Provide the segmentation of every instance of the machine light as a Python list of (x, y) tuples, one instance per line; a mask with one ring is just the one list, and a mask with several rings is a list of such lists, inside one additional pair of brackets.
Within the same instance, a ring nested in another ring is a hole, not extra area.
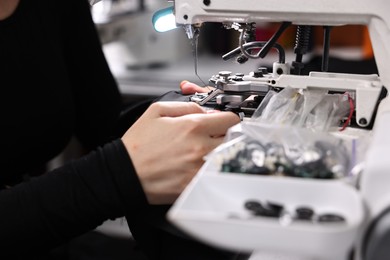
[(160, 32), (164, 32), (177, 28), (174, 14), (173, 13), (173, 7), (167, 7), (169, 8), (162, 9), (158, 11), (153, 15), (152, 20), (153, 25), (156, 31)]

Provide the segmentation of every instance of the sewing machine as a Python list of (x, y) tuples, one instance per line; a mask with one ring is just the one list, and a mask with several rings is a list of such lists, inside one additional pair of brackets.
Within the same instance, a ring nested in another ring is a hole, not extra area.
[[(381, 100), (374, 119), (374, 112), (381, 88), (390, 86), (390, 75), (388, 66), (390, 58), (390, 3), (385, 0), (361, 1), (344, 1), (326, 0), (310, 1), (298, 0), (292, 1), (254, 0), (229, 1), (225, 0), (174, 0), (174, 12), (177, 25), (184, 27), (190, 39), (196, 38), (199, 27), (206, 22), (220, 22), (229, 27), (257, 22), (273, 22), (290, 23), (295, 25), (334, 26), (349, 24), (367, 25), (369, 31), (379, 75), (361, 75), (321, 72), (312, 72), (307, 76), (291, 73), (291, 66), (299, 66), (299, 58), (292, 65), (280, 58), (274, 65), (272, 72), (263, 71), (253, 72), (243, 75), (235, 75), (228, 72), (221, 72), (211, 79), (218, 90), (206, 95), (195, 96), (193, 101), (203, 105), (212, 99), (217, 99), (220, 105), (232, 102), (242, 102), (251, 93), (265, 93), (272, 88), (283, 88), (287, 87), (309, 89), (317, 88), (333, 91), (348, 91), (354, 93), (357, 125), (363, 128), (374, 122), (372, 130), (363, 130), (368, 134), (373, 135), (364, 162), (364, 168), (357, 184), (352, 185), (339, 180), (330, 181), (287, 178), (269, 178), (261, 176), (245, 176), (237, 174), (221, 174), (216, 162), (218, 151), (214, 152), (208, 156), (205, 164), (176, 202), (168, 213), (169, 220), (192, 236), (217, 247), (232, 249), (239, 251), (275, 253), (303, 259), (365, 259), (388, 259), (385, 245), (390, 241), (389, 234), (388, 210), (390, 203), (390, 164), (387, 157), (390, 140), (387, 132), (390, 127), (390, 104), (388, 98)], [(287, 206), (310, 205), (317, 210), (332, 210), (343, 214), (345, 222), (341, 225), (320, 226), (306, 223), (287, 225), (268, 218), (251, 218), (243, 208), (245, 201), (255, 198), (278, 202)], [(241, 42), (237, 52), (246, 53), (246, 58), (250, 58), (252, 47), (263, 48), (267, 44), (252, 46), (247, 42)], [(242, 32), (249, 32), (252, 25), (242, 28)], [(275, 49), (275, 41), (270, 45)]]

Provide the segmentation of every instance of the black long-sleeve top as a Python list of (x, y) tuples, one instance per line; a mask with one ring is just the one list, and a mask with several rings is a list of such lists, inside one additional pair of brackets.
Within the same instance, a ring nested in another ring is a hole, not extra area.
[[(145, 196), (128, 154), (122, 142), (111, 135), (120, 110), (120, 95), (115, 81), (108, 68), (90, 12), (89, 6), (86, 0), (42, 0), (36, 1), (20, 0), (19, 6), (10, 17), (0, 22), (0, 187), (13, 186), (0, 191), (0, 259), (9, 252), (31, 254), (43, 252), (64, 242), (69, 239), (94, 228), (107, 219), (121, 216), (146, 204)], [(62, 151), (72, 136), (77, 136), (82, 143), (90, 148), (99, 147), (93, 152), (58, 169), (17, 185), (24, 175), (31, 173)]]

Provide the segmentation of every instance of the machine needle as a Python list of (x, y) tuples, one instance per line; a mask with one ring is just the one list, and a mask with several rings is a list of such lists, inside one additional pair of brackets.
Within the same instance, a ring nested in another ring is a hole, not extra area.
[(203, 84), (203, 87), (205, 87), (209, 88), (206, 83), (202, 80), (198, 73), (198, 45), (199, 29), (196, 29), (194, 32), (194, 34), (192, 40), (191, 39), (192, 44), (194, 60), (194, 64), (195, 74)]

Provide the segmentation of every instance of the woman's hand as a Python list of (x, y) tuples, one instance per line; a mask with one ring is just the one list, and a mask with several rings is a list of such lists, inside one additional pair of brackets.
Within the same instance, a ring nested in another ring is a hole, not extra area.
[(208, 113), (197, 104), (190, 102), (158, 102), (151, 105), (132, 127), (125, 133), (122, 139), (131, 158), (149, 203), (154, 204), (161, 204), (172, 203), (179, 195), (197, 172), (204, 162), (202, 158), (217, 146), (223, 142), (223, 138), (228, 128), (240, 122), (239, 117), (233, 113), (229, 112)]
[(180, 83), (180, 88), (183, 94), (186, 95), (197, 93), (205, 93), (210, 92), (210, 91), (215, 88), (209, 87), (201, 87), (193, 83), (185, 80)]

